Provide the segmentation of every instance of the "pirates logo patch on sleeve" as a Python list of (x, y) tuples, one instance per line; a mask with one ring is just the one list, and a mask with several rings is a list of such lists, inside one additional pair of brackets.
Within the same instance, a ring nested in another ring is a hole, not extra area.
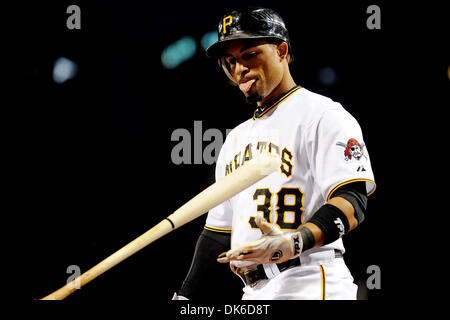
[(345, 160), (348, 161), (354, 159), (358, 161), (363, 157), (366, 158), (364, 154), (365, 143), (360, 144), (355, 138), (352, 138), (348, 140), (346, 144), (341, 142), (337, 142), (336, 145), (340, 146), (345, 148), (344, 152)]

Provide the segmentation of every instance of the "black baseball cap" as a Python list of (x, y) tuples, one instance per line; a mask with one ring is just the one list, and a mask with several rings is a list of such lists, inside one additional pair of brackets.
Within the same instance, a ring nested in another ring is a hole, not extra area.
[(290, 41), (288, 31), (283, 20), (279, 14), (272, 9), (259, 7), (250, 7), (240, 10), (235, 10), (223, 16), (219, 22), (218, 31), (218, 41), (206, 49), (206, 56), (214, 58), (219, 58), (223, 53), (226, 48), (227, 44), (231, 41), (239, 39), (272, 39), (278, 41), (282, 41), (286, 42), (291, 50)]

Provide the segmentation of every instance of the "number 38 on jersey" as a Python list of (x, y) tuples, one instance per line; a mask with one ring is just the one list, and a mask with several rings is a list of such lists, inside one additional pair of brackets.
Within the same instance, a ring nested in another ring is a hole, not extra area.
[[(272, 201), (276, 201), (275, 212), (275, 224), (279, 226), (280, 230), (296, 230), (302, 225), (303, 203), (303, 194), (300, 188), (290, 187), (282, 187), (275, 195), (267, 188), (256, 189), (252, 199), (257, 202), (256, 211), (262, 214), (263, 216), (268, 222), (272, 223), (271, 218), (273, 205)], [(255, 216), (251, 216), (249, 220), (250, 227), (253, 229), (258, 229), (255, 220)]]

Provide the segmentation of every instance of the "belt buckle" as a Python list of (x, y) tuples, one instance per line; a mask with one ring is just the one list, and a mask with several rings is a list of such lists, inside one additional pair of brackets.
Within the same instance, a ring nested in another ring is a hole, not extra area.
[(255, 279), (256, 277), (252, 275), (256, 273), (252, 271), (256, 270), (254, 269), (251, 269), (244, 271), (244, 277), (247, 284), (248, 285), (252, 288), (258, 284), (261, 280), (262, 279)]

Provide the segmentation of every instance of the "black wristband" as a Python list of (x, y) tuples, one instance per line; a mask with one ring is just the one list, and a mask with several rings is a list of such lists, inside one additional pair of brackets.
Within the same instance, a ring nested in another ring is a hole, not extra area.
[(314, 247), (315, 243), (315, 240), (313, 235), (310, 229), (306, 227), (301, 227), (299, 230), (300, 235), (302, 239), (303, 246), (302, 248), (302, 252)]
[(329, 204), (325, 204), (320, 208), (316, 212), (308, 222), (314, 223), (316, 225), (322, 230), (324, 236), (324, 240), (323, 245), (333, 242), (341, 237), (345, 234), (348, 233), (350, 228), (348, 220), (346, 216), (340, 209), (333, 205)]

